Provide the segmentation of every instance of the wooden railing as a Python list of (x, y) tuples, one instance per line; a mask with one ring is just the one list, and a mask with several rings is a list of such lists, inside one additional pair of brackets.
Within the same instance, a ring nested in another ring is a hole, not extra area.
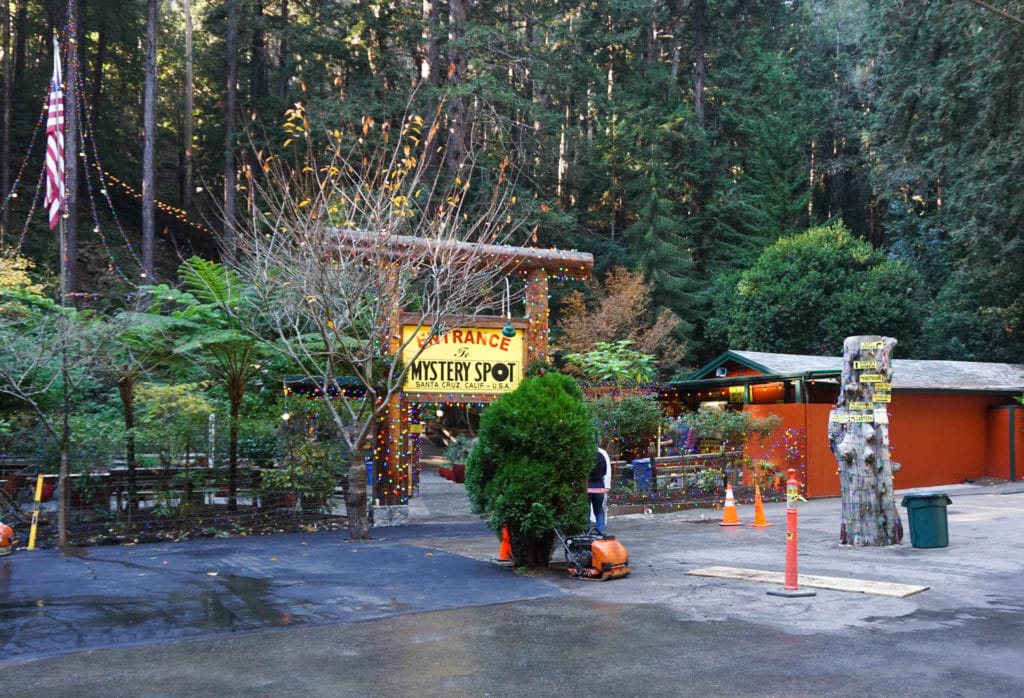
[(28, 470), (35, 471), (41, 466), (36, 460), (24, 457), (0, 455), (0, 476), (12, 474), (22, 470)]
[[(652, 488), (661, 491), (667, 491), (685, 488), (688, 481), (713, 468), (731, 471), (732, 479), (738, 477), (743, 455), (741, 450), (710, 453), (688, 454), (655, 458), (652, 476)], [(624, 471), (634, 466), (624, 461), (613, 461), (612, 465), (613, 483), (622, 482)]]

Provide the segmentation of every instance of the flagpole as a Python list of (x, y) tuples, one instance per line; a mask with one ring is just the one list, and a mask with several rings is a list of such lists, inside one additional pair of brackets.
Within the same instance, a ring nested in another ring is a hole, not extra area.
[(62, 216), (59, 226), (59, 261), (60, 265), (59, 274), (59, 289), (60, 297), (59, 301), (61, 306), (67, 306), (69, 291), (68, 286), (67, 263), (67, 257), (65, 233), (65, 224)]
[(79, 104), (78, 85), (79, 77), (78, 16), (77, 1), (69, 0), (68, 5), (67, 34), (64, 46), (64, 98), (65, 170), (63, 207), (65, 259), (68, 298), (72, 300), (78, 288), (76, 266), (78, 242), (77, 201), (78, 179), (81, 166), (79, 155), (79, 130), (78, 108)]
[(64, 102), (59, 40), (56, 34), (53, 38), (53, 54), (54, 64), (48, 97), (46, 131), (46, 190), (45, 203), (50, 229), (59, 226), (58, 232), (60, 293), (59, 301), (62, 306), (67, 304), (70, 283), (67, 266), (67, 232), (65, 228), (66, 195), (65, 178), (67, 157), (65, 135)]
[[(67, 327), (63, 325), (61, 343), (62, 420), (59, 477), (59, 494), (58, 545), (63, 549), (67, 544), (68, 517), (70, 512), (69, 487), (70, 459), (69, 455), (70, 441), (70, 428), (69, 419), (70, 405), (68, 341)], [(59, 189), (61, 196), (59, 208), (60, 302), (61, 307), (67, 307), (69, 295), (68, 260), (66, 233), (66, 190), (63, 186)], [(58, 81), (58, 88), (61, 72), (60, 63), (59, 42), (55, 35), (54, 43), (55, 69)], [(63, 117), (60, 124), (60, 137), (65, 146), (62, 155), (66, 156), (66, 145)], [(61, 177), (63, 181), (65, 171), (62, 167)], [(63, 95), (61, 108), (63, 113)]]
[[(45, 204), (50, 230), (58, 226), (60, 295), (59, 302), (61, 307), (68, 307), (72, 283), (69, 266), (71, 259), (68, 250), (66, 179), (69, 158), (72, 169), (76, 163), (73, 158), (74, 152), (68, 154), (65, 137), (64, 100), (58, 36), (53, 36), (54, 68), (49, 91), (47, 108), (45, 172), (46, 176), (46, 189)], [(58, 546), (66, 547), (69, 511), (70, 431), (70, 399), (71, 395), (68, 344), (70, 339), (66, 316), (62, 314), (57, 329), (59, 333), (62, 389), (59, 481)]]

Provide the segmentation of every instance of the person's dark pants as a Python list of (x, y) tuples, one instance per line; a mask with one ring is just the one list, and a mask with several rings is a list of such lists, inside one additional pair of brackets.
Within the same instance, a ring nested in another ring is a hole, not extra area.
[(592, 492), (588, 494), (589, 502), (594, 512), (595, 520), (595, 527), (599, 533), (604, 533), (605, 521), (604, 503), (605, 493), (601, 492)]

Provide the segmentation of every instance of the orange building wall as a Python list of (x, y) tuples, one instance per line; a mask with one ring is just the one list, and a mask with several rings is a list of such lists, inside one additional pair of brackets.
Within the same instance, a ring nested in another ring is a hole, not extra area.
[(1014, 411), (1015, 416), (1014, 423), (1015, 445), (1015, 464), (1014, 481), (1019, 481), (1024, 480), (1024, 408), (1020, 407), (1016, 407)]
[[(1003, 399), (980, 395), (948, 395), (896, 392), (889, 406), (891, 456), (902, 467), (894, 474), (895, 486), (900, 489), (957, 483), (987, 475), (1009, 479), (1008, 415), (1006, 410), (993, 410)], [(791, 428), (805, 431), (804, 451), (806, 460), (806, 497), (837, 496), (841, 494), (837, 463), (828, 445), (827, 429), (830, 404), (746, 405), (745, 410), (753, 416), (778, 415), (784, 420), (781, 429)], [(1020, 430), (1024, 428), (1023, 409), (1015, 409), (1017, 425), (1016, 474), (1019, 481), (1024, 474), (1024, 438)], [(752, 458), (769, 458), (784, 468), (784, 454), (766, 452), (751, 444), (747, 454)], [(990, 427), (1000, 419), (997, 414), (1002, 414), (1002, 430), (997, 433)]]
[[(986, 476), (1010, 479), (1010, 432), (1015, 438), (1015, 474), (1018, 481), (1024, 480), (1024, 407), (1008, 408), (1005, 397), (957, 393), (953, 394), (920, 393), (895, 391), (889, 405), (891, 456), (902, 467), (895, 474), (895, 487), (899, 489), (954, 484)], [(757, 418), (776, 413), (783, 420), (780, 430), (792, 429), (804, 435), (803, 451), (806, 486), (805, 497), (839, 496), (841, 491), (836, 460), (828, 446), (828, 417), (832, 404), (779, 404), (745, 405), (743, 410)], [(776, 436), (764, 445), (748, 444), (746, 451), (751, 459), (770, 459), (782, 469), (792, 467), (781, 450), (781, 440)], [(1009, 422), (1011, 412), (1015, 423), (1011, 430)]]
[(827, 431), (828, 415), (832, 405), (789, 403), (769, 405), (746, 405), (745, 411), (755, 417), (763, 417), (773, 413), (783, 419), (779, 432), (790, 429), (795, 432), (794, 436), (802, 439), (803, 464), (791, 463), (783, 451), (786, 446), (782, 439), (776, 437), (763, 449), (757, 444), (748, 445), (747, 453), (753, 459), (765, 458), (771, 460), (783, 469), (804, 466), (798, 478), (805, 481), (805, 496), (812, 497), (836, 496), (840, 494), (840, 486), (835, 460), (829, 448)]
[(1018, 481), (1024, 480), (1024, 408), (1020, 407), (1016, 407), (1014, 411), (1015, 417), (1014, 421), (1015, 449), (1015, 468), (1013, 480)]
[(763, 375), (763, 372), (733, 361), (727, 361), (723, 366), (728, 369), (728, 373), (730, 377), (743, 376), (752, 376)]
[(808, 490), (805, 496), (812, 497), (837, 496), (841, 495), (841, 489), (837, 462), (828, 444), (828, 419), (832, 405), (824, 404), (808, 404), (808, 430), (809, 434), (808, 445)]
[(790, 428), (797, 430), (804, 430), (804, 406), (799, 404), (780, 404), (778, 405), (744, 405), (744, 412), (756, 419), (766, 417), (771, 414), (779, 415), (783, 421), (776, 433), (764, 442), (759, 443), (752, 440), (745, 445), (745, 455), (752, 460), (771, 460), (781, 469), (788, 467), (779, 434)]
[[(988, 428), (987, 475), (1008, 480), (1021, 480), (1024, 468), (1024, 408), (1004, 406), (989, 410), (987, 422)], [(1010, 464), (1011, 456), (1015, 459), (1015, 468), (1011, 469)], [(1011, 449), (1011, 438), (1014, 442)]]
[(894, 392), (890, 406), (890, 440), (892, 447), (892, 459), (901, 464), (901, 468), (895, 475), (895, 487), (906, 488), (958, 483), (985, 475), (988, 450), (987, 421), (989, 408), (1003, 400), (982, 395), (949, 395), (920, 393)]

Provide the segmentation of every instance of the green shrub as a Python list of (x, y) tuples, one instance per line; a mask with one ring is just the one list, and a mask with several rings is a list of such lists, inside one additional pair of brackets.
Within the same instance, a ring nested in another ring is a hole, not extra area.
[(477, 438), (459, 434), (448, 446), (445, 450), (444, 454), (446, 458), (450, 463), (454, 464), (458, 463), (465, 464), (477, 442)]
[(489, 525), (496, 533), (508, 525), (515, 564), (531, 567), (545, 566), (550, 556), (554, 525), (571, 534), (583, 530), (586, 524), (585, 483), (595, 457), (593, 421), (579, 388), (571, 377), (555, 373), (525, 379), (515, 391), (499, 398), (482, 414), (477, 446), (473, 450), (466, 466), (466, 489), (475, 513), (490, 513)]
[(613, 456), (627, 461), (647, 456), (648, 446), (656, 440), (664, 419), (659, 402), (653, 397), (628, 397), (622, 399), (600, 398), (591, 402), (590, 406), (603, 442)]
[(725, 474), (724, 470), (717, 468), (708, 468), (701, 471), (697, 477), (701, 489), (709, 493), (715, 492), (719, 488), (723, 486)]
[(328, 501), (338, 485), (343, 483), (348, 467), (339, 454), (341, 449), (335, 442), (320, 442), (304, 441), (292, 448), (281, 465), (275, 468), (264, 470), (261, 475), (260, 490), (265, 494), (280, 494), (289, 493), (297, 495), (302, 499), (304, 510), (320, 510), (328, 506)]
[(781, 418), (773, 413), (759, 419), (745, 412), (726, 410), (709, 410), (701, 409), (696, 412), (686, 413), (677, 418), (676, 422), (694, 428), (702, 438), (714, 438), (722, 441), (725, 450), (740, 450), (750, 439), (763, 440), (776, 430), (781, 423)]
[(239, 459), (257, 467), (269, 467), (273, 462), (278, 450), (279, 435), (274, 429), (277, 425), (267, 426), (261, 421), (254, 424), (247, 420), (240, 423), (237, 446)]

